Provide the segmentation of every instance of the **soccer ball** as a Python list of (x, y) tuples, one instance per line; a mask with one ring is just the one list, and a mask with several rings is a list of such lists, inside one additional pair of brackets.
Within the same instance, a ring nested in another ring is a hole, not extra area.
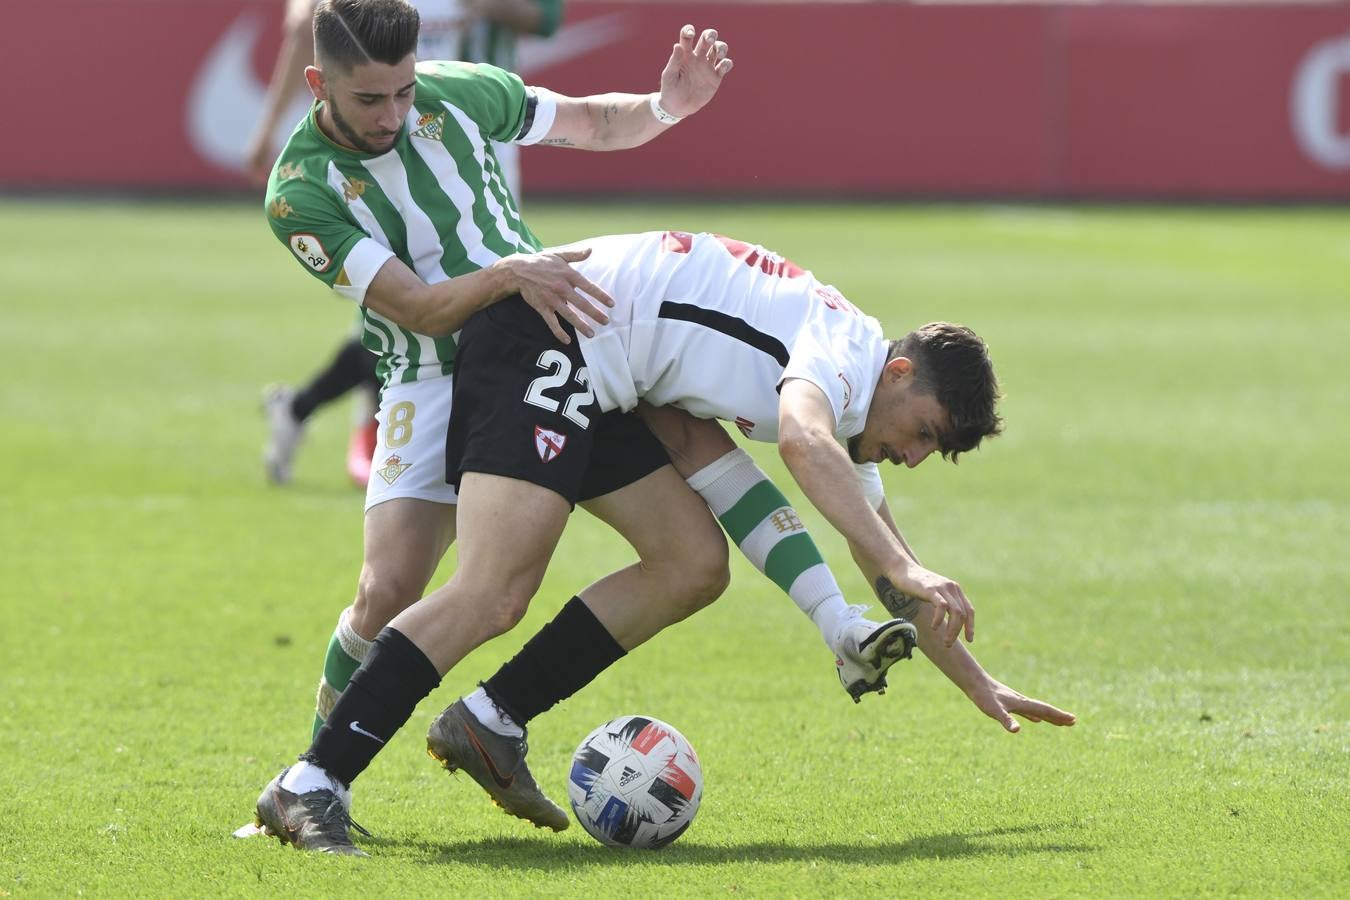
[(616, 718), (596, 728), (581, 743), (574, 755), (568, 786), (569, 799), (578, 821), (590, 835), (608, 846), (659, 849), (673, 842), (688, 828), (698, 808), (702, 792), (702, 770), (696, 753), (686, 739), (672, 726), (653, 718), (633, 715)]

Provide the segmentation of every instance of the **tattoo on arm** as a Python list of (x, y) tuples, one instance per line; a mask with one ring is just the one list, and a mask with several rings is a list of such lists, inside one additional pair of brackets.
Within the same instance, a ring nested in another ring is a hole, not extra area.
[(611, 121), (611, 114), (617, 117), (619, 112), (619, 108), (617, 104), (612, 103), (602, 110), (602, 117), (605, 124), (609, 125)]
[(539, 141), (540, 144), (569, 147), (574, 146), (570, 139), (558, 137), (560, 138), (546, 138)]
[(893, 617), (902, 618), (912, 621), (919, 612), (920, 600), (902, 592), (885, 576), (879, 576), (875, 583), (875, 591), (882, 604)]

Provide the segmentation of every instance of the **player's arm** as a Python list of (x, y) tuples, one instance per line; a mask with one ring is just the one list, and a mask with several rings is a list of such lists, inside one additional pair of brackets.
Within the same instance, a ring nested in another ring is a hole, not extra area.
[[(946, 644), (936, 632), (920, 628), (918, 632), (918, 646), (925, 656), (983, 712), (1013, 734), (1021, 729), (1013, 715), (1021, 716), (1032, 722), (1043, 722), (1063, 726), (1073, 725), (1076, 720), (1074, 714), (1022, 694), (994, 679), (961, 643)], [(912, 620), (920, 611), (920, 601), (898, 589), (887, 577), (854, 554), (860, 567), (882, 603), (891, 615)], [(876, 511), (879, 518), (898, 540), (903, 540), (885, 501)]]
[[(868, 504), (882, 517), (884, 522), (889, 522), (890, 529), (909, 558), (916, 563), (922, 564), (908, 544), (891, 517), (886, 501), (884, 485), (881, 479), (877, 464), (873, 462), (860, 464), (854, 464), (854, 468)], [(855, 561), (859, 558), (859, 550), (849, 545)]]
[[(553, 122), (539, 144), (594, 150), (620, 150), (642, 145), (670, 128), (676, 120), (697, 112), (712, 99), (732, 65), (726, 43), (720, 41), (715, 29), (706, 29), (697, 36), (693, 25), (685, 25), (662, 73), (659, 92), (655, 94), (610, 93), (580, 97), (556, 96), (556, 112)], [(660, 117), (662, 112), (668, 117), (664, 122)]]
[(429, 285), (400, 260), (392, 255), (379, 267), (362, 300), (364, 306), (406, 328), (422, 334), (437, 336), (457, 332), (473, 313), (505, 297), (519, 294), (542, 316), (560, 342), (571, 343), (559, 319), (568, 320), (582, 335), (594, 335), (588, 319), (604, 324), (608, 318), (598, 304), (614, 306), (612, 298), (569, 264), (588, 258), (590, 249), (526, 254), (513, 254), (477, 271)]
[(584, 336), (594, 334), (588, 320), (606, 322), (602, 307), (613, 306), (612, 297), (569, 265), (589, 257), (589, 249), (513, 254), (476, 271), (429, 285), (387, 247), (362, 232), (324, 188), (298, 176), (275, 180), (265, 203), (269, 222), (275, 236), (317, 277), (341, 295), (413, 331), (434, 336), (457, 332), (472, 314), (491, 303), (518, 293), (537, 311), (562, 343), (570, 342), (560, 320), (567, 320)]
[(288, 0), (283, 27), (282, 45), (272, 71), (264, 98), (262, 111), (245, 151), (245, 167), (248, 174), (259, 184), (265, 183), (273, 162), (271, 139), (287, 106), (305, 87), (304, 69), (313, 62), (314, 52), (312, 28), (312, 17), (316, 0)]
[(835, 413), (822, 390), (803, 378), (788, 378), (780, 387), (778, 452), (808, 499), (848, 542), (868, 570), (884, 575), (901, 590), (933, 606), (931, 629), (938, 630), (946, 619), (941, 638), (948, 646), (955, 642), (964, 627), (967, 641), (973, 639), (974, 611), (957, 583), (919, 565), (907, 553), (895, 534), (886, 527), (866, 499), (846, 450), (834, 439)]

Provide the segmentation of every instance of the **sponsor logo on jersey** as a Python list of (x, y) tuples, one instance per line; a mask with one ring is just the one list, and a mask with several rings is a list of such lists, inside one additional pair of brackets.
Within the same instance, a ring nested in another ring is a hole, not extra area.
[(444, 121), (447, 114), (443, 111), (438, 113), (424, 113), (417, 121), (415, 130), (411, 131), (411, 136), (437, 141), (442, 139), (444, 131)]
[(369, 184), (361, 179), (351, 179), (343, 184), (343, 193), (345, 200), (349, 203), (353, 202), (363, 196)]
[(293, 211), (293, 209), (285, 198), (281, 197), (276, 197), (268, 206), (268, 212), (269, 216), (275, 219), (283, 219), (289, 216)]
[(841, 372), (836, 374), (843, 384), (844, 392), (843, 410), (847, 410), (851, 402), (852, 387), (850, 383), (843, 373)]
[(770, 521), (779, 534), (801, 531), (805, 527), (793, 509), (789, 507), (784, 507), (774, 512), (770, 517)]
[(277, 168), (276, 173), (280, 180), (288, 180), (297, 178), (304, 180), (303, 172), (300, 166), (293, 163), (283, 163)]
[(317, 272), (324, 272), (331, 266), (332, 260), (319, 240), (315, 235), (308, 233), (291, 234), (289, 244), (294, 253), (307, 265)]
[(741, 431), (743, 435), (749, 438), (756, 425), (754, 422), (744, 417), (738, 416), (735, 420), (734, 424)]
[(389, 485), (392, 485), (411, 465), (402, 462), (400, 457), (396, 455), (390, 455), (380, 468), (375, 470), (378, 475)]
[(568, 436), (536, 425), (534, 434), (536, 449), (541, 461), (548, 463), (557, 457), (563, 450)]

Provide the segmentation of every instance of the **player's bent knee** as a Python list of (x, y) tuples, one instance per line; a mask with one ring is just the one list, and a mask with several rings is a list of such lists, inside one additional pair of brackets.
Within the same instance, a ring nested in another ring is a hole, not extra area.
[(683, 542), (676, 552), (665, 559), (668, 577), (682, 600), (687, 612), (691, 613), (712, 603), (722, 595), (731, 582), (727, 542), (719, 530), (697, 540)]
[(692, 557), (695, 563), (693, 567), (700, 593), (708, 597), (706, 602), (710, 603), (722, 594), (730, 584), (731, 577), (729, 563), (728, 543), (721, 529), (710, 531), (710, 536), (702, 541)]
[(520, 622), (528, 608), (531, 596), (512, 593), (504, 596), (486, 612), (481, 626), (489, 638), (498, 636), (511, 630)]
[(401, 612), (419, 599), (425, 586), (414, 579), (399, 573), (381, 573), (367, 567), (362, 571), (353, 608), (354, 626), (359, 634), (376, 633)]

